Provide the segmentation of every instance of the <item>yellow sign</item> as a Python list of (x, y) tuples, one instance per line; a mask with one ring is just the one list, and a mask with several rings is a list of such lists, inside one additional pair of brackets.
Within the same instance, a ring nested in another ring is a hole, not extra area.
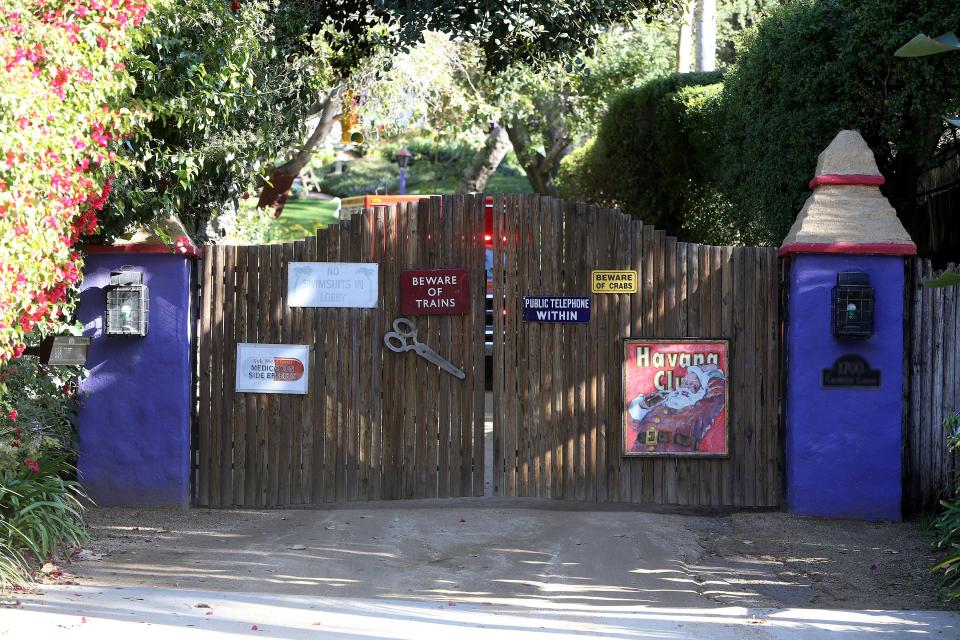
[(617, 294), (622, 293), (636, 293), (638, 289), (637, 281), (638, 277), (637, 271), (631, 270), (594, 270), (592, 273), (592, 293), (599, 293)]

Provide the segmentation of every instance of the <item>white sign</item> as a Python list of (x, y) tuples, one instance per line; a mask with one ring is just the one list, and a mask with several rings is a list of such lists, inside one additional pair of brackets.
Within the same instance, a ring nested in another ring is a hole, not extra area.
[(306, 394), (308, 386), (309, 352), (308, 345), (237, 343), (236, 392)]
[(378, 263), (333, 263), (311, 262), (293, 262), (288, 264), (288, 306), (293, 307), (330, 307), (373, 308), (377, 306), (378, 298)]

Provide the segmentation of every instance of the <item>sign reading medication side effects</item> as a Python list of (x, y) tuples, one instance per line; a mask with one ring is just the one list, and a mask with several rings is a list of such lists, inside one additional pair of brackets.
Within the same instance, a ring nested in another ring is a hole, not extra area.
[(236, 392), (291, 394), (306, 394), (308, 387), (309, 359), (309, 350), (308, 345), (237, 343)]
[(378, 263), (335, 263), (313, 262), (291, 262), (288, 266), (288, 306), (296, 307), (375, 308), (378, 301)]

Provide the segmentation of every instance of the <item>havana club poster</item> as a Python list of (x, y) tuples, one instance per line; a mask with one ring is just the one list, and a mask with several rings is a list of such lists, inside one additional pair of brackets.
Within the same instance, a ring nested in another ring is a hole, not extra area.
[(668, 456), (719, 457), (728, 455), (728, 432), (729, 414), (728, 391), (729, 356), (728, 341), (720, 339), (659, 339), (627, 338), (624, 342), (623, 386), (625, 395), (623, 408), (624, 432), (623, 452), (625, 456)]

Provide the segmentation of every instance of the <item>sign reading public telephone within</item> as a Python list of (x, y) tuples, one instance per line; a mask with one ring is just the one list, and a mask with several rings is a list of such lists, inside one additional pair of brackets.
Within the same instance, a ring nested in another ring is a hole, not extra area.
[(237, 343), (236, 392), (291, 394), (307, 394), (308, 384), (309, 350), (307, 345), (281, 344), (263, 344)]
[(406, 315), (464, 315), (469, 313), (470, 307), (468, 274), (466, 269), (434, 269), (430, 270), (405, 270), (400, 273), (401, 314)]
[(637, 281), (638, 277), (636, 270), (594, 270), (592, 273), (592, 292), (613, 294), (622, 293), (636, 293), (638, 289)]
[(562, 323), (588, 323), (590, 319), (590, 297), (561, 297), (539, 296), (524, 296), (523, 305), (524, 321), (529, 322)]

